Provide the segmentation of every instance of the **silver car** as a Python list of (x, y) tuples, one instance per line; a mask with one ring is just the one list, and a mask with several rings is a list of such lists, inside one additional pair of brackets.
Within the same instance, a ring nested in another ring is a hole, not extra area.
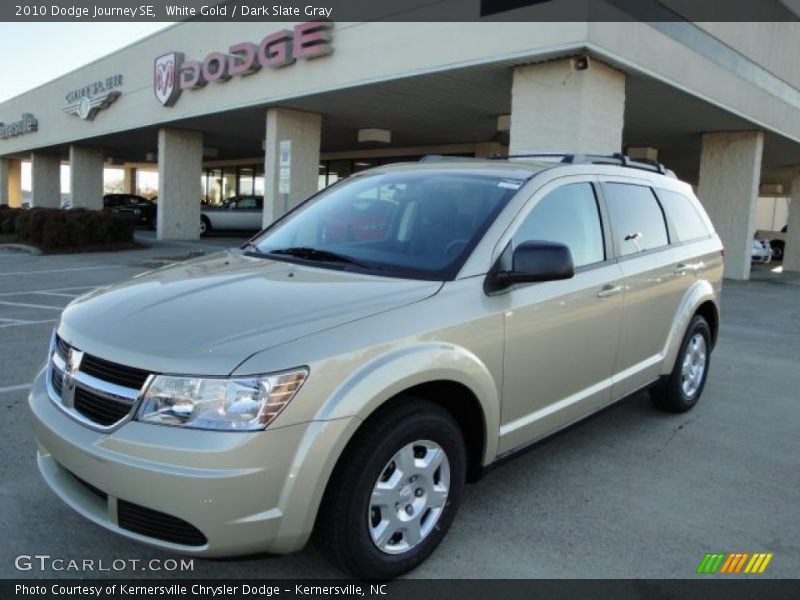
[(691, 409), (702, 395), (718, 330), (723, 247), (693, 190), (659, 166), (632, 163), (622, 157), (564, 157), (562, 162), (533, 157), (516, 160), (431, 161), (382, 167), (359, 174), (311, 198), (242, 247), (151, 272), (76, 299), (64, 311), (53, 334), (47, 364), (37, 376), (29, 398), (38, 442), (38, 466), (47, 484), (73, 509), (116, 534), (170, 551), (202, 556), (296, 552), (314, 535), (325, 554), (352, 576), (389, 579), (416, 567), (440, 544), (455, 516), (466, 483), (478, 480), (488, 467), (646, 387), (658, 407), (678, 413)]
[(257, 231), (263, 228), (263, 196), (251, 195), (242, 195), (232, 197), (218, 206), (210, 205), (203, 205), (201, 209), (201, 218), (200, 233), (204, 236), (213, 230), (248, 231)]

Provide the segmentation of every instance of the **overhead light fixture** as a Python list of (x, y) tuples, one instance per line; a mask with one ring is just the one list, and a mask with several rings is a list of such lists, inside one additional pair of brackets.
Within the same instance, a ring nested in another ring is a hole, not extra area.
[(503, 114), (497, 116), (497, 131), (500, 132), (510, 131), (510, 120), (511, 114)]
[(391, 130), (372, 128), (358, 129), (358, 142), (361, 143), (373, 142), (384, 143), (391, 143)]
[(760, 195), (769, 196), (779, 196), (783, 195), (784, 191), (784, 186), (781, 184), (761, 184), (759, 190)]
[(572, 68), (576, 71), (583, 71), (589, 69), (590, 64), (590, 60), (588, 56), (584, 55), (582, 56), (574, 57), (571, 62), (572, 62)]
[(145, 156), (146, 163), (147, 162), (157, 162), (157, 154), (153, 152), (147, 152)]
[(642, 161), (657, 162), (658, 158), (658, 150), (652, 147), (635, 146), (627, 148), (627, 156), (632, 159)]

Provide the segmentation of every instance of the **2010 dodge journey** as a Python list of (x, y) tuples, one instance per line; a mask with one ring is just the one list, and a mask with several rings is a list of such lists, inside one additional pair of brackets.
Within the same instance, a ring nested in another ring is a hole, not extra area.
[(47, 364), (35, 379), (30, 398), (38, 444), (38, 466), (46, 482), (71, 507), (97, 524), (134, 540), (186, 554), (217, 557), (262, 551), (286, 553), (301, 549), (313, 534), (327, 555), (350, 574), (364, 578), (390, 578), (414, 568), (436, 548), (452, 523), (466, 482), (476, 480), (488, 466), (646, 387), (658, 407), (681, 412), (694, 407), (703, 390), (719, 323), (718, 306), (722, 274), (722, 245), (691, 188), (660, 166), (631, 162), (624, 157), (565, 156), (504, 160), (433, 160), (382, 167), (358, 174), (317, 194), (240, 248), (162, 268), (78, 298), (65, 309), (52, 338)]

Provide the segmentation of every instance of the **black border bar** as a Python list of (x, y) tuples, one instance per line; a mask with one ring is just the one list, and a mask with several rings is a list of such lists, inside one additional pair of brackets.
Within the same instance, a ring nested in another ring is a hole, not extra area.
[(11, 0), (0, 3), (0, 21), (15, 22), (176, 22), (188, 20), (219, 22), (276, 22), (305, 21), (323, 18), (338, 21), (469, 22), (480, 21), (546, 22), (591, 21), (690, 21), (787, 22), (800, 20), (800, 4), (792, 0), (223, 0)]

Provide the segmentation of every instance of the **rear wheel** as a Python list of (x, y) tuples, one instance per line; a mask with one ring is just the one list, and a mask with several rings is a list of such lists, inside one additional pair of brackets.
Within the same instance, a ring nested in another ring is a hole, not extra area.
[(694, 315), (684, 336), (673, 370), (667, 380), (651, 389), (650, 393), (654, 404), (659, 408), (672, 412), (685, 412), (691, 409), (697, 402), (704, 388), (710, 363), (711, 339), (711, 332), (707, 322), (701, 315)]
[(200, 235), (203, 236), (207, 235), (211, 230), (211, 225), (209, 219), (205, 216), (201, 216), (200, 231)]
[(428, 557), (441, 541), (452, 523), (460, 501), (466, 474), (466, 454), (464, 442), (459, 426), (445, 410), (429, 402), (412, 398), (404, 398), (367, 424), (350, 445), (332, 477), (317, 519), (315, 538), (322, 551), (337, 565), (352, 576), (364, 579), (386, 579), (396, 577), (416, 567)]
[(772, 259), (777, 260), (783, 260), (785, 242), (778, 240), (770, 243), (772, 250)]

